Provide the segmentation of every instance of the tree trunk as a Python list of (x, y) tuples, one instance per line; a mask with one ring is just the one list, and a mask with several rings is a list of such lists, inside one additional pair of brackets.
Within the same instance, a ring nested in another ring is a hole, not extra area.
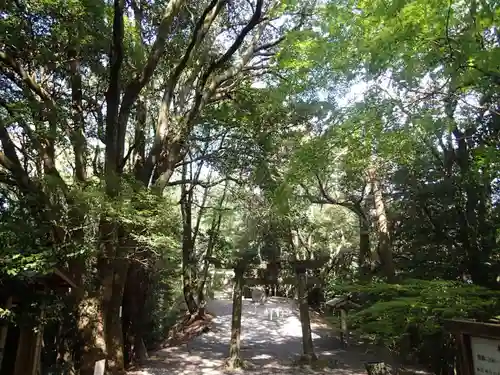
[[(209, 273), (210, 262), (206, 258), (204, 262), (204, 267), (202, 273), (200, 282), (198, 288), (198, 293), (197, 299), (199, 306), (204, 306), (206, 301), (206, 297), (205, 288)], [(206, 257), (210, 257), (212, 253), (211, 248), (207, 249), (207, 253)], [(210, 249), (210, 254), (209, 252)]]
[(102, 218), (100, 225), (100, 240), (104, 251), (98, 261), (98, 273), (101, 285), (102, 304), (102, 308), (104, 320), (104, 331), (107, 354), (107, 373), (114, 375), (122, 374), (125, 372), (124, 353), (124, 345), (121, 312), (121, 308), (123, 301), (123, 296), (129, 263), (126, 257), (128, 252), (124, 242), (126, 239), (123, 227), (111, 221), (107, 218)]
[(83, 297), (78, 306), (79, 315), (78, 328), (83, 340), (83, 346), (81, 356), (80, 375), (93, 375), (95, 362), (106, 358), (106, 345), (104, 333), (104, 320), (102, 311), (101, 298), (95, 295)]
[(298, 297), (300, 317), (301, 324), (302, 330), (303, 358), (307, 362), (309, 362), (316, 359), (313, 346), (311, 325), (310, 324), (309, 307), (307, 301), (307, 286), (306, 275), (305, 270), (296, 270), (297, 283), (298, 289)]
[(221, 211), (229, 184), (229, 180), (227, 180), (222, 194), (220, 199), (218, 203), (218, 210), (214, 214), (211, 226), (207, 249), (204, 262), (204, 266), (201, 279), (198, 288), (198, 302), (200, 305), (204, 303), (205, 297), (204, 288), (208, 277), (208, 273), (210, 265), (210, 259), (212, 256), (213, 250), (216, 244), (219, 234), (222, 217)]
[(144, 340), (145, 329), (145, 325), (147, 321), (146, 306), (148, 301), (150, 281), (148, 270), (144, 269), (143, 267), (137, 266), (139, 269), (139, 274), (136, 280), (140, 280), (137, 284), (137, 291), (135, 295), (136, 301), (136, 313), (132, 318), (132, 328), (134, 336), (134, 348), (133, 352), (135, 361), (140, 364), (147, 360), (148, 354)]
[[(106, 345), (104, 327), (104, 318), (102, 302), (102, 290), (98, 287), (92, 290), (85, 290), (85, 286), (83, 282), (83, 276), (85, 269), (85, 263), (83, 258), (76, 258), (70, 262), (70, 271), (78, 288), (72, 289), (70, 298), (75, 305), (76, 315), (76, 322), (80, 344), (77, 357), (80, 363), (79, 375), (93, 375), (95, 362), (105, 359), (107, 350)], [(70, 353), (66, 352), (63, 347), (63, 351), (59, 353), (59, 358), (61, 363), (68, 364)], [(99, 284), (99, 274), (97, 280), (93, 280), (94, 283)], [(81, 239), (83, 242), (83, 232)], [(79, 216), (74, 216), (75, 219)]]
[[(107, 368), (109, 373), (113, 375), (121, 375), (125, 373), (124, 352), (124, 340), (123, 335), (121, 314), (124, 290), (128, 266), (128, 261), (125, 259), (114, 259), (113, 264), (111, 287), (111, 295), (109, 300), (105, 300), (105, 331), (107, 354)], [(110, 285), (106, 283), (104, 287), (109, 289)]]
[[(196, 270), (196, 259), (194, 259), (194, 246), (192, 229), (192, 201), (193, 197), (192, 190), (187, 188), (186, 184), (183, 184), (181, 194), (181, 211), (183, 224), (182, 245), (182, 263), (183, 291), (184, 297), (189, 313), (193, 315), (198, 311), (198, 306), (194, 297), (195, 290)], [(183, 167), (182, 176), (183, 180), (187, 180), (187, 167), (186, 163)]]
[(198, 311), (198, 306), (194, 297), (195, 289), (193, 288), (195, 271), (191, 254), (190, 246), (187, 244), (183, 244), (183, 263), (182, 267), (183, 285), (183, 293), (187, 308), (190, 314), (194, 314)]
[(126, 365), (133, 363), (140, 364), (144, 362), (148, 357), (147, 351), (143, 340), (144, 330), (144, 321), (145, 317), (144, 310), (147, 298), (147, 272), (140, 264), (131, 264), (127, 276), (127, 280), (124, 293), (123, 312), (122, 320), (124, 325), (123, 329), (125, 342)]
[[(85, 342), (84, 338), (86, 334), (80, 331), (81, 322), (79, 322), (82, 312), (79, 307), (85, 294), (84, 276), (86, 272), (85, 254), (68, 260), (68, 268), (70, 276), (77, 287), (72, 289), (69, 295), (65, 297), (67, 315), (63, 320), (60, 327), (63, 334), (59, 339), (58, 355), (57, 360), (59, 366), (66, 369), (68, 374), (77, 374), (76, 364), (84, 359), (78, 357), (87, 351), (81, 347), (84, 345), (95, 345), (94, 341)], [(72, 232), (71, 241), (74, 246), (85, 246), (85, 234), (81, 224), (85, 221), (85, 216), (80, 207), (70, 200), (73, 207), (70, 213), (70, 227), (73, 228)], [(84, 178), (85, 174), (82, 170), (76, 173), (79, 182), (84, 182), (79, 178)], [(84, 164), (80, 163), (80, 167), (83, 168)], [(92, 359), (87, 358), (85, 361)]]
[[(486, 179), (482, 181), (480, 176), (474, 174), (470, 167), (471, 147), (469, 143), (473, 139), (472, 135), (474, 131), (470, 129), (464, 133), (455, 126), (453, 133), (458, 146), (455, 152), (455, 160), (460, 169), (461, 186), (464, 186), (457, 193), (461, 198), (456, 200), (459, 223), (459, 231), (465, 257), (462, 268), (469, 273), (472, 281), (476, 284), (488, 287), (498, 288), (498, 284), (490, 278), (491, 272), (485, 271), (485, 264), (489, 258), (492, 250), (495, 246), (495, 231), (488, 218), (488, 214), (491, 208), (491, 194), (490, 181)], [(454, 121), (453, 116), (449, 115), (450, 119)]]
[(138, 279), (140, 282), (137, 289), (137, 293), (135, 295), (135, 313), (132, 317), (132, 330), (134, 339), (133, 344), (133, 355), (135, 363), (142, 364), (148, 359), (148, 354), (144, 340), (144, 329), (146, 316), (145, 313), (145, 308), (148, 297), (148, 277), (146, 269), (140, 269)]
[(244, 269), (241, 267), (235, 267), (234, 271), (235, 273), (235, 281), (233, 291), (233, 303), (231, 327), (231, 336), (228, 362), (228, 367), (232, 369), (241, 368), (243, 364), (241, 357), (240, 348), (241, 324), (242, 306), (242, 302), (244, 279)]
[(383, 273), (388, 282), (395, 282), (396, 277), (390, 240), (389, 228), (385, 204), (382, 192), (376, 171), (374, 167), (368, 169), (368, 175), (371, 183), (375, 209), (376, 213), (377, 229), (378, 239), (379, 241), (377, 249), (382, 268)]
[(371, 255), (370, 234), (369, 223), (365, 216), (358, 214), (359, 222), (359, 259), (359, 263), (360, 277), (361, 281), (366, 282), (370, 281), (371, 277)]
[[(203, 269), (200, 281), (198, 287), (198, 302), (199, 306), (205, 306), (205, 287), (209, 272), (210, 262), (210, 257), (212, 257), (213, 250), (220, 225), (221, 220), (221, 216), (219, 213), (217, 221), (219, 226), (212, 224), (212, 228), (210, 234), (207, 246), (207, 250), (205, 256)], [(215, 216), (214, 221), (215, 223)]]

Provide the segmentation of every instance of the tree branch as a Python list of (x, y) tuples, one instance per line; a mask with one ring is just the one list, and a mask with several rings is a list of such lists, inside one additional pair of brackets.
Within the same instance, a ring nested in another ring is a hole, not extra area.
[(166, 186), (176, 186), (189, 184), (193, 186), (200, 186), (206, 189), (216, 186), (226, 181), (227, 180), (235, 181), (234, 179), (227, 177), (226, 177), (219, 180), (212, 182), (208, 181), (204, 181), (196, 179), (184, 179), (173, 181), (169, 181)]
[(82, 103), (83, 98), (82, 93), (82, 79), (80, 69), (80, 61), (76, 49), (71, 49), (68, 54), (70, 61), (69, 66), (70, 74), (72, 105), (72, 110), (73, 128), (70, 133), (71, 142), (72, 142), (75, 161), (75, 175), (78, 181), (83, 182), (87, 179), (87, 165), (86, 160), (87, 148), (86, 139), (84, 133), (85, 129), (83, 104)]
[(212, 0), (210, 4), (205, 9), (202, 15), (196, 24), (191, 41), (180, 61), (169, 78), (163, 101), (165, 105), (170, 106), (170, 101), (180, 76), (187, 65), (193, 53), (205, 38), (211, 26), (221, 10), (223, 6), (229, 0)]
[(320, 192), (320, 196), (317, 196), (310, 194), (306, 186), (301, 183), (301, 187), (302, 187), (306, 193), (306, 198), (310, 200), (311, 203), (320, 204), (328, 204), (337, 205), (346, 208), (360, 217), (366, 220), (366, 215), (363, 211), (359, 202), (340, 201), (332, 197), (326, 190), (321, 180), (317, 174), (315, 175), (318, 185)]
[(123, 0), (114, 0), (113, 34), (112, 43), (109, 53), (110, 66), (109, 70), (110, 80), (106, 96), (106, 123), (105, 142), (106, 146), (105, 155), (105, 174), (108, 178), (119, 171), (118, 168), (122, 158), (121, 154), (123, 146), (118, 144), (119, 134), (125, 131), (119, 128), (117, 121), (118, 117), (121, 91), (120, 88), (120, 77), (121, 69), (124, 58), (123, 48), (124, 28), (123, 16), (124, 14), (124, 5)]
[[(187, 137), (191, 131), (194, 121), (205, 104), (211, 97), (221, 82), (237, 73), (248, 62), (255, 47), (253, 42), (251, 46), (243, 55), (241, 63), (227, 70), (219, 76), (213, 78), (209, 86), (206, 86), (214, 71), (223, 67), (240, 47), (243, 43), (245, 38), (255, 26), (261, 22), (263, 0), (257, 0), (257, 6), (251, 18), (232, 44), (224, 54), (214, 63), (209, 66), (200, 79), (194, 97), (194, 103), (178, 125), (176, 131), (169, 135), (169, 140), (163, 139), (151, 151), (147, 161), (148, 168), (147, 173), (157, 162), (158, 154), (167, 142), (171, 150), (168, 150), (167, 163), (164, 167), (164, 171), (158, 175), (155, 181), (155, 189), (161, 191), (167, 185), (168, 181), (172, 174), (172, 168), (183, 158), (183, 151)], [(168, 120), (167, 112), (161, 112), (159, 120), (166, 123)], [(259, 31), (254, 39), (258, 40), (263, 29)], [(146, 181), (146, 175), (142, 180)]]
[[(18, 185), (11, 175), (1, 170), (0, 171), (0, 183), (5, 184), (9, 186), (16, 187), (18, 187)], [(1, 160), (3, 155), (0, 151), (0, 160)], [(0, 164), (2, 164), (1, 161), (0, 161)]]
[[(191, 40), (184, 54), (169, 78), (164, 93), (159, 113), (154, 143), (146, 160), (144, 167), (143, 176), (141, 179), (144, 183), (148, 178), (157, 162), (158, 156), (164, 146), (165, 141), (165, 137), (169, 123), (169, 113), (171, 104), (175, 89), (178, 83), (180, 76), (187, 66), (194, 52), (205, 38), (211, 26), (223, 7), (227, 0), (212, 0), (205, 9), (195, 26)], [(191, 78), (194, 82), (196, 71)]]
[[(170, 0), (166, 8), (159, 26), (155, 42), (153, 44), (151, 51), (143, 68), (126, 88), (123, 97), (118, 120), (122, 127), (127, 124), (131, 109), (145, 85), (149, 82), (161, 58), (165, 51), (167, 38), (170, 34), (170, 28), (175, 17), (186, 0)], [(120, 132), (118, 139), (120, 141), (124, 140), (125, 132)]]
[(256, 7), (253, 14), (251, 18), (242, 30), (233, 43), (228, 49), (216, 62), (209, 66), (209, 67), (202, 77), (202, 86), (204, 86), (212, 73), (216, 70), (222, 67), (234, 54), (239, 48), (242, 44), (245, 38), (250, 31), (261, 21), (263, 2), (263, 0), (257, 0)]
[(34, 80), (15, 59), (11, 56), (4, 52), (0, 52), (0, 61), (1, 61), (8, 66), (19, 76), (26, 86), (39, 96), (47, 105), (51, 108), (55, 107), (54, 103), (49, 93)]
[(27, 172), (23, 168), (17, 154), (15, 145), (8, 133), (6, 127), (0, 122), (0, 141), (2, 145), (4, 152), (0, 152), (0, 165), (11, 172), (17, 184), (20, 189), (26, 191), (30, 190), (30, 183), (29, 178)]

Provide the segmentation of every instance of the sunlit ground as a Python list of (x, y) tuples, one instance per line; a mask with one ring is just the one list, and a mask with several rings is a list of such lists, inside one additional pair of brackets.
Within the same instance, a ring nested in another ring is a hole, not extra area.
[[(292, 364), (300, 355), (302, 350), (302, 338), (301, 327), (297, 309), (285, 298), (272, 297), (264, 305), (252, 304), (250, 300), (245, 300), (242, 315), (241, 349), (243, 359), (248, 362), (248, 368), (242, 372), (263, 374), (291, 374), (324, 373), (343, 375), (366, 375), (363, 362), (371, 359), (359, 352), (354, 353), (341, 349), (337, 338), (329, 336), (331, 332), (326, 329), (313, 329), (313, 338), (316, 353), (320, 358), (321, 369), (300, 368)], [(130, 372), (129, 375), (215, 375), (224, 374), (224, 361), (228, 355), (231, 324), (231, 313), (232, 305), (230, 300), (214, 300), (209, 303), (207, 310), (216, 314), (214, 330), (195, 339), (186, 345), (178, 347), (162, 349), (153, 356), (146, 367), (141, 371)]]

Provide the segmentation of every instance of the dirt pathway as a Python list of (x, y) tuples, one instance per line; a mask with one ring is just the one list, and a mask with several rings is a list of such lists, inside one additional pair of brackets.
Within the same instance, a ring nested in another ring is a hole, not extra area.
[[(297, 309), (292, 302), (284, 298), (272, 297), (263, 305), (254, 305), (248, 300), (244, 300), (242, 315), (242, 355), (245, 360), (250, 362), (250, 368), (243, 372), (263, 374), (303, 374), (316, 372), (312, 370), (292, 366), (292, 362), (302, 353), (301, 328)], [(155, 354), (141, 371), (129, 372), (129, 375), (224, 375), (223, 363), (228, 354), (231, 325), (231, 315), (232, 305), (230, 300), (213, 300), (207, 305), (207, 310), (215, 314), (215, 326), (212, 331), (194, 339), (186, 345), (162, 349)], [(357, 351), (341, 349), (339, 341), (328, 328), (313, 325), (313, 338), (316, 354), (323, 358), (322, 362), (326, 367), (317, 371), (323, 374), (350, 375), (366, 375), (363, 362), (375, 359)]]

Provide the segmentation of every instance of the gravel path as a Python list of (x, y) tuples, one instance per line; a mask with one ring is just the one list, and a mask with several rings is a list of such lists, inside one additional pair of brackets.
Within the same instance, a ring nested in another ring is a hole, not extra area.
[[(338, 339), (334, 337), (329, 329), (313, 324), (313, 338), (316, 354), (324, 359), (325, 368), (317, 371), (292, 366), (292, 361), (302, 353), (301, 329), (298, 310), (291, 301), (284, 298), (272, 297), (263, 305), (254, 305), (248, 300), (243, 301), (241, 343), (243, 358), (251, 364), (244, 372), (260, 374), (299, 374), (314, 373), (342, 375), (366, 375), (363, 362), (374, 359), (358, 351), (341, 349)], [(139, 371), (129, 372), (129, 375), (224, 375), (223, 362), (228, 355), (231, 321), (232, 304), (230, 300), (213, 300), (207, 306), (207, 310), (216, 315), (214, 330), (196, 338), (186, 345), (162, 349), (152, 356), (145, 368)]]

